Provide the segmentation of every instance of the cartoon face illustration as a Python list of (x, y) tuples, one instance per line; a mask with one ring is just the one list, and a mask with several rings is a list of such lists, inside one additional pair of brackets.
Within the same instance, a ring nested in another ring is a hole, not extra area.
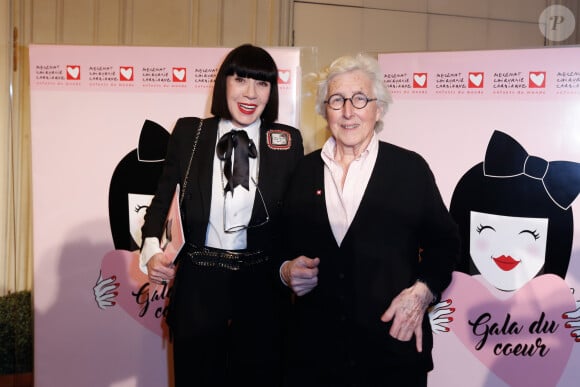
[(499, 289), (509, 291), (518, 289), (536, 275), (551, 273), (565, 278), (570, 260), (573, 238), (573, 215), (571, 205), (580, 191), (580, 163), (565, 161), (549, 162), (538, 157), (529, 155), (517, 141), (503, 132), (495, 131), (490, 139), (484, 160), (467, 171), (457, 184), (450, 203), (450, 213), (458, 225), (462, 240), (461, 262), (456, 270), (469, 274), (480, 274), (490, 283)]
[[(124, 265), (125, 258), (131, 260), (138, 251), (142, 242), (141, 229), (146, 211), (154, 195), (158, 180), (162, 170), (169, 134), (164, 128), (152, 121), (146, 119), (141, 130), (138, 147), (124, 156), (114, 170), (109, 187), (109, 221), (115, 249), (104, 257), (96, 283), (93, 289), (97, 306), (103, 310), (115, 306), (123, 297), (119, 291), (122, 281), (128, 274), (124, 269), (120, 269), (117, 264)], [(145, 281), (137, 276), (144, 274), (139, 272), (133, 279), (138, 283)], [(116, 263), (109, 263), (112, 259)]]
[(470, 255), (477, 270), (495, 287), (500, 290), (509, 291), (517, 290), (537, 275), (544, 266), (546, 255), (546, 245), (548, 225), (548, 219), (542, 218), (532, 218), (504, 216), (471, 211), (470, 222)]
[[(430, 322), (434, 332), (448, 332), (458, 340), (491, 372), (511, 386), (526, 386), (532, 380), (538, 385), (555, 386), (568, 361), (578, 334), (576, 323), (580, 302), (576, 300), (566, 279), (574, 235), (572, 205), (580, 190), (580, 163), (565, 161), (548, 161), (528, 154), (516, 140), (504, 133), (495, 131), (490, 139), (483, 162), (476, 164), (463, 175), (455, 187), (449, 209), (452, 216), (457, 223), (462, 240), (461, 260), (450, 285), (442, 295), (442, 301), (429, 312)], [(469, 386), (471, 380), (462, 383)]]

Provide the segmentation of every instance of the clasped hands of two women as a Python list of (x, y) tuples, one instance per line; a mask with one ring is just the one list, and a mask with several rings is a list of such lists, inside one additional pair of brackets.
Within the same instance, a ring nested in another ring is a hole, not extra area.
[[(392, 301), (390, 305), (380, 318), (385, 323), (393, 321), (388, 334), (401, 341), (409, 341), (415, 334), (416, 340), (416, 345), (418, 352), (422, 352), (422, 323), (423, 317), (433, 297), (432, 293), (423, 282), (417, 281), (414, 285), (405, 289)], [(302, 296), (313, 290), (318, 285), (318, 266), (320, 262), (320, 258), (309, 258), (305, 256), (300, 256), (283, 264), (281, 270), (281, 276), (286, 285), (292, 289), (297, 296)], [(164, 284), (174, 278), (176, 269), (164, 254), (160, 253), (153, 256), (148, 263), (149, 276), (152, 281), (159, 284)]]

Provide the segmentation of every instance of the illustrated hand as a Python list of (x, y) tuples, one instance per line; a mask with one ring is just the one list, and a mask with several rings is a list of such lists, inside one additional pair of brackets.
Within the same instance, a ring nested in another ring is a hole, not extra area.
[(284, 281), (298, 296), (302, 296), (310, 292), (313, 288), (317, 286), (318, 280), (318, 266), (321, 260), (317, 257), (313, 259), (304, 256), (300, 256), (292, 260), (286, 262), (282, 265), (281, 272), (281, 276)]
[(119, 287), (119, 283), (115, 283), (117, 277), (113, 276), (103, 280), (101, 270), (99, 273), (99, 277), (96, 284), (93, 289), (94, 294), (96, 302), (99, 308), (104, 310), (106, 308), (114, 306), (117, 303), (113, 300), (119, 293), (115, 290)]
[(164, 285), (175, 277), (176, 268), (171, 259), (167, 257), (162, 253), (157, 253), (148, 260), (147, 264), (148, 276), (150, 283), (160, 284)]
[(455, 308), (449, 306), (452, 304), (452, 300), (448, 299), (440, 302), (435, 305), (430, 309), (429, 313), (429, 320), (433, 333), (437, 334), (444, 332), (448, 332), (451, 330), (447, 325), (453, 321), (453, 317), (447, 315), (452, 314), (455, 310)]
[(415, 334), (417, 351), (422, 352), (422, 321), (425, 313), (429, 305), (433, 299), (433, 295), (429, 289), (423, 282), (417, 281), (414, 285), (403, 290), (398, 296), (394, 298), (389, 307), (381, 317), (382, 322), (388, 322), (393, 321), (389, 333), (392, 337), (402, 341), (409, 341)]
[(565, 312), (562, 317), (565, 319), (571, 319), (565, 323), (565, 327), (571, 329), (571, 335), (576, 342), (580, 342), (580, 302), (578, 299), (576, 302), (576, 309), (572, 311)]

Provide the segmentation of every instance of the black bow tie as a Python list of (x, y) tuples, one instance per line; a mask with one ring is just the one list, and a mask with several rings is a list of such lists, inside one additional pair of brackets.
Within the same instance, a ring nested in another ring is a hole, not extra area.
[(555, 161), (549, 162), (539, 157), (530, 155), (526, 151), (515, 139), (500, 131), (494, 131), (487, 148), (484, 165), (484, 175), (494, 177), (511, 177), (523, 174), (531, 178), (541, 180), (547, 193), (557, 205), (563, 209), (567, 210), (580, 192), (580, 163), (565, 161)]
[[(216, 149), (217, 155), (220, 160), (224, 161), (224, 175), (228, 181), (224, 189), (225, 193), (229, 191), (233, 192), (234, 188), (239, 185), (249, 191), (249, 157), (257, 158), (257, 150), (252, 140), (250, 140), (245, 130), (232, 130), (223, 135), (218, 142)], [(232, 171), (232, 164), (231, 157), (234, 150), (234, 162)]]

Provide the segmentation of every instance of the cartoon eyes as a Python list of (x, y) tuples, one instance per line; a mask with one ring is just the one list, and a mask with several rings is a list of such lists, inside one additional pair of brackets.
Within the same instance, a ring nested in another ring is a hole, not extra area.
[(487, 226), (489, 225), (484, 226), (481, 224), (476, 228), (476, 233), (477, 231), (480, 235), (481, 234), (483, 230), (488, 229), (495, 231), (495, 230), (496, 229), (491, 226)]
[(143, 209), (147, 209), (148, 207), (148, 205), (141, 205), (139, 204), (135, 206), (134, 211), (134, 212), (138, 213)]
[(527, 233), (533, 236), (535, 240), (538, 240), (540, 237), (539, 233), (535, 230), (523, 230), (518, 234), (523, 234)]
[[(529, 234), (535, 239), (533, 240), (537, 240), (540, 238), (540, 234), (535, 230), (528, 230), (526, 229), (519, 232), (519, 235), (525, 234)], [(483, 231), (487, 229), (491, 230), (495, 232), (496, 231), (494, 227), (488, 225), (484, 225), (480, 224), (477, 228), (476, 226), (476, 232), (480, 234), (482, 234)]]

